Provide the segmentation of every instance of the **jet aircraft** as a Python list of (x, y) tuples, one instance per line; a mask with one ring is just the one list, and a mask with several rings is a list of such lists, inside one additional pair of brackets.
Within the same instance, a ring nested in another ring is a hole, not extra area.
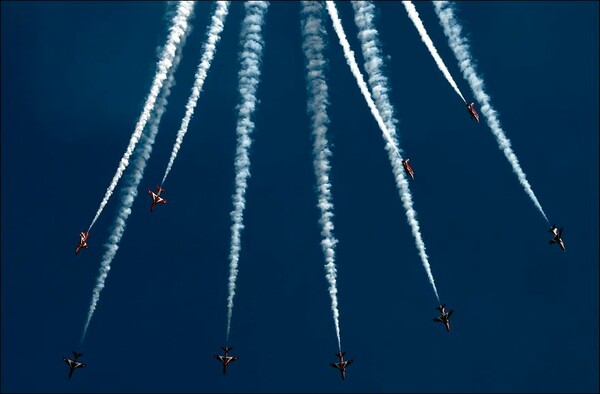
[(161, 192), (167, 191), (162, 188), (162, 187), (157, 185), (157, 193), (155, 193), (150, 190), (148, 190), (148, 194), (152, 197), (152, 203), (150, 209), (151, 213), (154, 210), (157, 204), (166, 204), (167, 200), (161, 197), (160, 196)]
[(344, 361), (344, 358), (345, 352), (337, 352), (339, 353), (335, 353), (335, 356), (339, 358), (341, 362), (337, 363), (331, 363), (330, 365), (331, 367), (339, 369), (341, 374), (342, 380), (345, 380), (346, 374), (346, 367), (353, 363), (353, 360)]
[(445, 327), (449, 333), (450, 329), (449, 319), (453, 312), (453, 308), (447, 312), (445, 310), (445, 304), (443, 304), (438, 307), (435, 308), (440, 311), (441, 314), (442, 315), (433, 319), (434, 322), (440, 322), (444, 323)]
[(410, 159), (405, 159), (407, 160), (402, 160), (402, 163), (404, 167), (406, 173), (414, 180), (414, 172), (411, 167), (409, 163)]
[(83, 354), (72, 351), (72, 352), (74, 356), (74, 360), (68, 359), (70, 358), (64, 357), (63, 359), (67, 364), (70, 368), (68, 377), (69, 379), (71, 378), (74, 371), (78, 368), (85, 368), (87, 364), (85, 364), (76, 360), (80, 357), (84, 355)]
[(554, 238), (549, 241), (550, 244), (558, 243), (562, 249), (564, 252), (565, 250), (565, 246), (563, 241), (561, 237), (562, 237), (563, 228), (560, 228), (560, 230), (555, 226), (557, 225), (553, 225), (548, 231), (552, 233), (553, 233), (553, 237)]
[(89, 236), (89, 232), (87, 231), (85, 232), (80, 232), (80, 241), (76, 248), (75, 254), (77, 255), (81, 249), (81, 248), (85, 248), (88, 249), (88, 245), (87, 245), (86, 241)]
[(471, 118), (475, 120), (479, 123), (479, 116), (477, 112), (474, 107), (474, 103), (473, 102), (466, 105), (466, 106), (471, 117)]
[(223, 374), (226, 374), (228, 364), (233, 361), (238, 360), (238, 356), (228, 356), (228, 352), (233, 349), (232, 348), (227, 346), (223, 347), (220, 347), (224, 350), (224, 354), (223, 356), (219, 355), (212, 356), (223, 364)]

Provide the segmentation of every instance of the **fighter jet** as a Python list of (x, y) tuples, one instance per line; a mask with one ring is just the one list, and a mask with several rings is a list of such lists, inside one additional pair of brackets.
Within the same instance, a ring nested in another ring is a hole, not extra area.
[(212, 356), (223, 364), (223, 374), (226, 374), (228, 364), (233, 361), (238, 360), (238, 356), (228, 356), (228, 352), (233, 349), (232, 348), (227, 346), (223, 347), (220, 347), (224, 350), (224, 354), (223, 356), (219, 355)]
[(402, 160), (402, 163), (406, 173), (414, 180), (414, 172), (411, 167), (409, 163), (410, 159), (405, 159), (407, 160)]
[(68, 359), (70, 358), (64, 357), (63, 359), (68, 365), (70, 369), (69, 372), (68, 378), (70, 379), (71, 378), (74, 371), (78, 368), (85, 368), (86, 364), (77, 361), (77, 359), (81, 356), (83, 356), (83, 354), (72, 351), (72, 352), (74, 356), (74, 360)]
[(148, 194), (152, 197), (152, 203), (150, 209), (151, 213), (155, 209), (156, 205), (160, 203), (162, 204), (166, 204), (167, 200), (161, 197), (160, 198), (160, 193), (167, 191), (162, 188), (162, 187), (157, 185), (157, 193), (155, 193), (150, 190), (148, 190)]
[(339, 358), (341, 362), (337, 363), (331, 363), (330, 365), (331, 367), (339, 369), (341, 374), (342, 380), (345, 380), (346, 374), (346, 367), (353, 363), (353, 360), (344, 361), (344, 358), (345, 352), (337, 352), (339, 353), (335, 353), (335, 356)]
[(440, 311), (441, 315), (440, 317), (437, 317), (432, 320), (435, 322), (440, 322), (444, 323), (446, 328), (449, 333), (450, 329), (449, 319), (453, 312), (453, 308), (447, 312), (445, 310), (445, 304), (443, 304), (438, 307), (435, 308)]
[(479, 116), (477, 112), (474, 107), (474, 103), (472, 102), (473, 103), (466, 104), (466, 106), (471, 117), (471, 118), (475, 120), (479, 123)]
[(87, 245), (86, 241), (89, 236), (89, 232), (85, 231), (87, 232), (80, 232), (80, 241), (76, 248), (75, 254), (77, 255), (81, 249), (81, 248), (85, 248), (88, 249), (88, 245)]
[(548, 242), (551, 244), (558, 243), (562, 249), (564, 252), (565, 250), (565, 246), (563, 241), (561, 237), (562, 236), (563, 228), (557, 229), (556, 225), (553, 225), (548, 231), (554, 234), (553, 238)]

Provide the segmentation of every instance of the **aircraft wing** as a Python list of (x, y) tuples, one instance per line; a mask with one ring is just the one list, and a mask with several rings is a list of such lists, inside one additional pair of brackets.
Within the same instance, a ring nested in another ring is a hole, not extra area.
[(447, 314), (447, 318), (449, 318), (452, 314), (453, 313), (453, 309), (449, 310)]
[(353, 363), (353, 360), (349, 360), (346, 362), (346, 366), (348, 366)]
[(558, 231), (558, 235), (559, 239), (561, 237), (563, 232), (563, 228), (559, 228), (561, 229)]
[(443, 322), (443, 320), (439, 317), (437, 317), (432, 320), (435, 322)]
[(340, 365), (337, 363), (331, 363), (330, 366), (338, 369), (341, 369)]

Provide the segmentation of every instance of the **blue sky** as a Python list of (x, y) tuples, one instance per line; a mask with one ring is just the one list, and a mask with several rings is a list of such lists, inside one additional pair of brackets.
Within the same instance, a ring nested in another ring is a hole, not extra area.
[[(392, 175), (382, 136), (349, 70), (329, 19), (325, 20), (328, 33), (331, 163), (342, 348), (354, 361), (344, 382), (329, 365), (337, 348), (321, 248), (306, 89), (298, 2), (271, 3), (264, 29), (265, 46), (255, 123), (239, 272), (230, 342), (239, 358), (224, 377), (214, 355), (225, 342), (228, 263), (233, 189), (239, 36), (244, 4), (234, 1), (184, 144), (164, 186), (169, 203), (150, 214), (147, 190), (160, 182), (184, 111), (213, 6), (198, 3), (174, 87), (123, 238), (83, 346), (78, 347), (103, 251), (119, 204), (120, 185), (90, 234), (89, 249), (73, 256), (78, 233), (89, 226), (134, 129), (155, 72), (158, 47), (164, 43), (168, 23), (166, 2), (2, 2), (2, 205), (2, 340), (1, 387), (3, 392), (598, 392), (598, 357), (598, 2), (459, 2), (459, 14), (486, 87), (517, 157), (551, 222), (565, 227), (566, 252), (548, 244), (547, 224), (526, 195), (486, 124), (471, 121), (462, 103), (439, 71), (399, 2), (377, 2), (377, 19), (401, 144), (416, 173), (410, 186), (440, 299), (455, 310), (450, 334), (434, 322), (436, 300), (419, 258)], [(429, 2), (415, 4), (434, 43), (467, 100), (472, 97)], [(342, 22), (362, 70), (362, 60), (350, 3), (337, 3)], [(62, 358), (72, 350), (81, 351), (88, 366), (69, 379)]]

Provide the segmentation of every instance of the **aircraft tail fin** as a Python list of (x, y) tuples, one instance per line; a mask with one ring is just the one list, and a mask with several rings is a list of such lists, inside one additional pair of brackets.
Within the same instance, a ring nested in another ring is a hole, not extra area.
[(443, 308), (444, 309), (445, 308), (445, 304), (443, 304), (435, 308), (437, 309), (437, 310), (441, 312)]
[(553, 239), (552, 238), (549, 242), (549, 244), (553, 244), (558, 242)]
[(81, 353), (75, 352), (77, 351), (72, 351), (73, 354), (75, 358), (77, 358), (83, 356), (83, 354)]

